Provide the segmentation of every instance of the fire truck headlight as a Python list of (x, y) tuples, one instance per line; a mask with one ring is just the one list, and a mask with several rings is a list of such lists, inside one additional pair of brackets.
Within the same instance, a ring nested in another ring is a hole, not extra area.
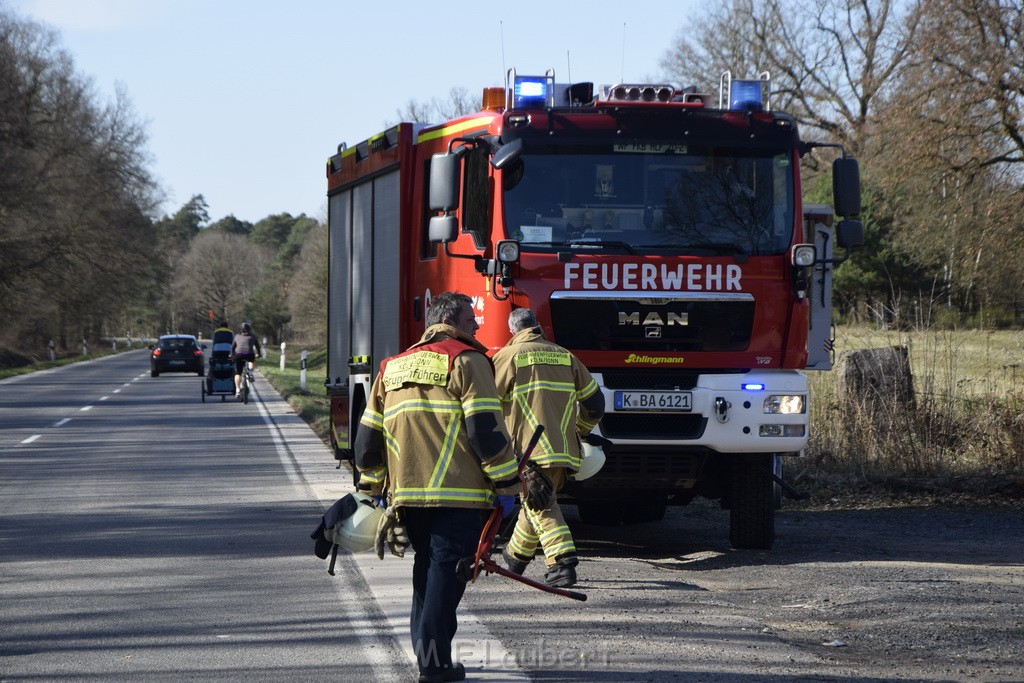
[(795, 267), (808, 267), (813, 266), (816, 260), (816, 249), (814, 245), (810, 244), (798, 244), (793, 247), (792, 254), (792, 262)]
[(796, 425), (768, 424), (759, 426), (759, 437), (803, 437), (805, 434), (805, 425), (800, 424)]
[(518, 241), (514, 240), (502, 240), (497, 243), (496, 249), (496, 253), (499, 261), (503, 263), (513, 263), (519, 260), (520, 252), (520, 246)]
[(806, 396), (797, 394), (799, 395), (770, 395), (763, 401), (763, 414), (777, 414), (781, 415), (796, 414), (802, 414), (806, 412)]

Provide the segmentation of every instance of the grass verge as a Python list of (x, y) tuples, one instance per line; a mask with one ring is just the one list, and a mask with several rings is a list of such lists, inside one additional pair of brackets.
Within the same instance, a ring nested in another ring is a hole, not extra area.
[[(330, 445), (330, 403), (322, 381), (326, 375), (326, 349), (321, 346), (295, 344), (286, 349), (284, 369), (281, 369), (279, 349), (268, 348), (266, 357), (260, 361), (258, 366), (261, 373), (287, 401), (299, 416), (307, 422), (324, 443)], [(304, 349), (307, 353), (306, 366), (306, 389), (302, 388), (301, 375), (302, 365), (301, 354)]]

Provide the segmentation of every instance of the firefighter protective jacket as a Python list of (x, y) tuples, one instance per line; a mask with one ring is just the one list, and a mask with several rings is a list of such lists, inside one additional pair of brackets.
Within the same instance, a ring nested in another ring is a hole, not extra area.
[(509, 432), (519, 448), (524, 448), (538, 424), (544, 424), (545, 430), (531, 457), (531, 461), (543, 466), (562, 466), (578, 472), (582, 458), (579, 438), (589, 433), (604, 414), (604, 399), (587, 368), (568, 350), (546, 339), (539, 327), (519, 331), (494, 355), (495, 377)]
[(441, 324), (428, 327), (421, 340), (404, 352), (381, 362), (355, 440), (355, 463), (361, 475), (359, 486), (379, 495), (386, 484), (392, 506), (492, 508), (497, 491), (505, 496), (519, 491), (517, 464), (511, 442), (505, 429), (500, 402), (494, 383), (492, 366), (481, 343), (453, 327)]

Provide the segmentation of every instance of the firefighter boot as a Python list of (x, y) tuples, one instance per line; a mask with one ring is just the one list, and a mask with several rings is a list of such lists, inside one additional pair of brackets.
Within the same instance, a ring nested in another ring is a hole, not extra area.
[(502, 558), (508, 570), (516, 574), (523, 575), (530, 560), (525, 560), (513, 553), (510, 553), (507, 548), (502, 551)]
[(544, 582), (550, 586), (563, 588), (575, 585), (577, 581), (577, 576), (575, 568), (578, 564), (578, 558), (574, 557), (568, 557), (562, 559), (545, 573)]

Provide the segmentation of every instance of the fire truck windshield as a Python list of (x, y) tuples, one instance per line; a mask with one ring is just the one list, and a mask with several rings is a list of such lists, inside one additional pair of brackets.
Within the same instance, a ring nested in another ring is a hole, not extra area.
[(593, 249), (597, 248), (624, 249), (630, 252), (771, 255), (785, 253), (790, 244), (794, 221), (793, 172), (790, 151), (753, 151), (677, 145), (617, 145), (574, 153), (562, 147), (555, 153), (527, 152), (521, 158), (521, 166), (506, 172), (504, 200), (505, 235), (520, 241), (523, 251), (544, 251), (559, 248)]

